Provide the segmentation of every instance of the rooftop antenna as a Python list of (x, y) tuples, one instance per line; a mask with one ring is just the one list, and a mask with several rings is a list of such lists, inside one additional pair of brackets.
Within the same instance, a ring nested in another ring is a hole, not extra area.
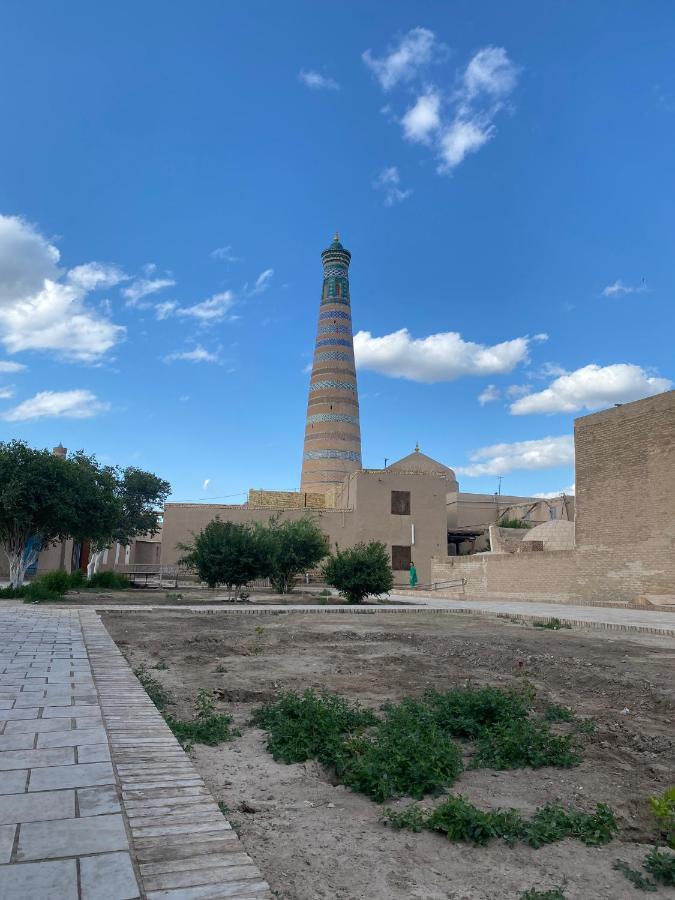
[(497, 491), (498, 496), (501, 496), (501, 488), (502, 480), (503, 476), (499, 475), (497, 476), (498, 482), (498, 493)]

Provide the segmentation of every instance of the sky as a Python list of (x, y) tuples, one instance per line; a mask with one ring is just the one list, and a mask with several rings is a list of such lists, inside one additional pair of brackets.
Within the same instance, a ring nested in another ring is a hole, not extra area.
[(244, 502), (248, 488), (295, 489), (299, 483), (307, 392), (322, 278), (320, 255), (337, 229), (352, 258), (350, 277), (365, 467), (376, 468), (407, 454), (416, 446), (456, 470), (462, 490), (506, 494), (555, 494), (573, 489), (573, 418), (673, 388), (675, 376), (675, 166), (675, 7), (669, 0), (530, 2), (304, 2), (125, 0), (109, 3), (4, 0), (0, 5), (0, 436), (23, 439), (33, 446), (81, 448), (105, 462), (149, 469), (171, 481), (174, 501)]

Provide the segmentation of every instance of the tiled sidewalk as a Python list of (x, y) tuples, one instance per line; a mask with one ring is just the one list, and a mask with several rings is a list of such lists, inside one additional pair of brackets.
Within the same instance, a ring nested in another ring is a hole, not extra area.
[(195, 770), (92, 610), (13, 609), (0, 612), (0, 897), (5, 900), (129, 900), (136, 898), (179, 900), (272, 898), (267, 886)]

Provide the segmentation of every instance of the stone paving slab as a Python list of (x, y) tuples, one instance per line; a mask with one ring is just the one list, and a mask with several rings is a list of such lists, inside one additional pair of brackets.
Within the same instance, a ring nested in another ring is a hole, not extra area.
[(7, 900), (205, 900), (209, 898), (272, 900), (270, 890), (188, 758), (139, 683), (93, 610), (11, 608), (0, 610), (0, 899)]

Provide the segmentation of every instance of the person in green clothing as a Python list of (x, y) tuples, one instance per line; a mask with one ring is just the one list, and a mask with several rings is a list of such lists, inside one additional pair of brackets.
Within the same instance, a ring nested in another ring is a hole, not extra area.
[(409, 573), (409, 583), (411, 588), (414, 588), (416, 585), (418, 580), (417, 576), (417, 572), (415, 567), (414, 562), (411, 561)]

